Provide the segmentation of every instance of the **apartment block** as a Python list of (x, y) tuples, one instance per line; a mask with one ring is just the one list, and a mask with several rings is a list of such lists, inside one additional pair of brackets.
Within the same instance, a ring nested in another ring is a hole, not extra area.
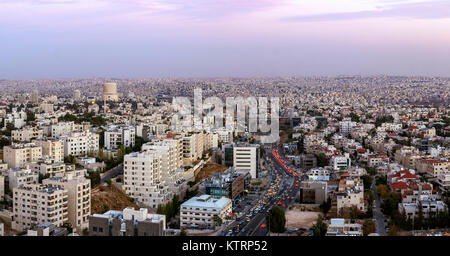
[(42, 147), (36, 145), (32, 143), (25, 144), (17, 144), (3, 147), (3, 161), (8, 164), (8, 168), (15, 168), (24, 167), (28, 163), (35, 162), (42, 157)]
[(96, 153), (99, 149), (99, 135), (88, 131), (82, 132), (74, 132), (69, 136), (63, 137), (64, 143), (64, 156), (72, 155), (73, 156), (85, 156), (92, 152)]
[(29, 142), (33, 139), (42, 139), (44, 134), (42, 129), (39, 129), (35, 127), (24, 127), (24, 128), (17, 130), (13, 130), (11, 133), (11, 139), (14, 141), (25, 142)]
[(147, 150), (142, 152), (134, 152), (124, 156), (124, 188), (127, 195), (133, 198), (138, 202), (152, 208), (157, 208), (158, 205), (165, 204), (172, 198), (172, 194), (166, 181), (164, 174), (163, 160), (164, 162), (165, 160), (162, 153), (157, 151), (151, 151)]
[(11, 189), (19, 187), (23, 185), (30, 184), (34, 184), (38, 183), (38, 175), (35, 171), (34, 173), (28, 166), (25, 168), (20, 168), (10, 169), (8, 172), (9, 188)]
[(33, 143), (38, 146), (42, 146), (42, 156), (50, 159), (54, 162), (63, 162), (64, 160), (64, 141), (62, 140), (58, 140), (54, 139), (52, 140), (33, 140), (32, 144)]
[(348, 153), (345, 153), (344, 156), (335, 156), (331, 158), (331, 162), (334, 169), (335, 170), (346, 169), (350, 167), (351, 167), (351, 161), (350, 157)]
[(67, 197), (67, 190), (60, 187), (56, 187), (52, 186), (35, 184), (28, 184), (14, 189), (13, 192), (13, 206), (12, 229), (19, 231), (22, 231), (30, 229), (40, 224), (46, 223), (48, 222), (53, 224), (58, 228), (68, 221)]
[(329, 225), (328, 226), (326, 236), (363, 236), (363, 234), (362, 225), (357, 223), (352, 223), (348, 220), (343, 219), (339, 218), (332, 218)]
[(111, 210), (103, 214), (94, 214), (89, 217), (89, 235), (92, 236), (164, 236), (166, 229), (166, 219), (165, 215), (155, 214), (150, 214), (147, 209), (143, 208), (136, 210), (129, 206), (122, 211)]
[(104, 144), (106, 149), (111, 150), (118, 149), (121, 144), (125, 147), (133, 147), (135, 144), (135, 127), (131, 126), (110, 126), (104, 133)]
[(55, 162), (47, 160), (43, 161), (40, 161), (36, 163), (33, 163), (29, 164), (30, 169), (35, 173), (39, 173), (43, 175), (48, 175), (51, 177), (65, 172), (66, 168), (66, 164), (59, 162)]
[(88, 218), (91, 212), (91, 184), (90, 179), (85, 178), (85, 175), (75, 176), (71, 174), (67, 174), (62, 177), (52, 177), (48, 179), (43, 180), (43, 185), (50, 185), (64, 188), (67, 192), (68, 200), (68, 221), (72, 227), (80, 231), (83, 229), (88, 227)]
[(50, 126), (50, 134), (52, 138), (59, 138), (64, 136), (68, 136), (72, 133), (74, 132), (78, 132), (87, 131), (90, 127), (89, 123), (85, 122), (84, 122), (80, 124), (75, 124), (75, 123), (71, 121), (72, 122), (59, 122)]
[(359, 211), (363, 212), (365, 211), (364, 198), (364, 188), (362, 180), (360, 179), (358, 175), (351, 175), (347, 173), (341, 176), (341, 180), (339, 181), (338, 190), (336, 193), (337, 205), (337, 213), (344, 209), (349, 209), (355, 206)]
[(162, 173), (161, 175), (165, 182), (170, 188), (171, 192), (177, 193), (177, 185), (181, 184), (181, 178), (178, 172), (178, 168), (180, 167), (179, 162), (179, 149), (180, 151), (179, 144), (175, 141), (169, 141), (163, 140), (165, 141), (150, 142), (143, 145), (142, 148), (143, 151), (153, 151), (158, 153), (162, 155)]
[(209, 195), (201, 195), (203, 196), (194, 197), (183, 203), (180, 208), (180, 227), (197, 228), (215, 228), (214, 216), (218, 216), (224, 221), (228, 214), (232, 212), (232, 202), (230, 199), (223, 197), (219, 199), (216, 199)]
[(233, 151), (233, 166), (235, 170), (244, 170), (249, 172), (252, 178), (258, 178), (259, 162), (259, 145), (253, 144), (254, 145), (248, 144), (241, 144), (234, 146)]

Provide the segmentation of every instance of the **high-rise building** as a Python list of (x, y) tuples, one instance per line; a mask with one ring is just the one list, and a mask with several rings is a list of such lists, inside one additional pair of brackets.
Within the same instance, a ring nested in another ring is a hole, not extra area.
[(171, 192), (164, 176), (164, 172), (163, 161), (167, 161), (163, 153), (157, 150), (147, 150), (140, 152), (134, 152), (124, 156), (124, 186), (126, 194), (134, 199), (139, 203), (147, 206), (151, 208), (157, 208), (158, 205), (165, 204), (171, 199), (173, 194)]
[(63, 188), (67, 190), (68, 200), (68, 221), (72, 227), (77, 229), (79, 232), (83, 229), (88, 227), (88, 218), (91, 212), (91, 200), (90, 196), (91, 190), (91, 186), (90, 179), (85, 178), (84, 175), (75, 176), (69, 173), (61, 177), (53, 177), (43, 180), (43, 185), (49, 185), (58, 186)]
[(85, 156), (91, 152), (96, 153), (99, 149), (99, 134), (93, 133), (89, 131), (82, 132), (74, 132), (69, 136), (63, 137), (64, 141), (64, 152), (65, 156), (71, 155), (74, 156)]
[(106, 149), (111, 150), (118, 149), (121, 144), (125, 147), (133, 147), (135, 144), (135, 127), (131, 126), (126, 126), (122, 125), (124, 126), (112, 126), (107, 129), (108, 130), (104, 132), (104, 144)]
[(253, 179), (257, 178), (257, 174), (259, 169), (259, 145), (255, 144), (245, 144), (239, 145), (234, 146), (233, 151), (233, 167), (237, 170), (243, 170), (248, 171)]
[(80, 90), (74, 90), (74, 99), (75, 101), (79, 101), (81, 98), (81, 94)]
[(27, 184), (13, 189), (13, 208), (12, 229), (20, 231), (28, 230), (37, 225), (49, 222), (60, 228), (68, 220), (67, 197), (68, 199), (67, 190), (61, 187), (57, 186), (34, 184)]
[(104, 83), (103, 86), (103, 101), (118, 101), (117, 84), (115, 83)]
[(42, 157), (42, 147), (36, 145), (32, 143), (25, 144), (19, 144), (8, 146), (4, 146), (3, 151), (3, 161), (8, 164), (8, 167), (11, 168), (24, 167), (28, 163), (35, 162)]
[(54, 139), (50, 140), (34, 140), (31, 142), (35, 144), (42, 147), (42, 154), (45, 158), (46, 157), (56, 163), (65, 161), (64, 160), (64, 141), (62, 140), (57, 139)]
[(38, 104), (39, 102), (39, 93), (36, 89), (35, 92), (34, 90), (30, 97), (31, 98), (31, 102), (34, 104)]

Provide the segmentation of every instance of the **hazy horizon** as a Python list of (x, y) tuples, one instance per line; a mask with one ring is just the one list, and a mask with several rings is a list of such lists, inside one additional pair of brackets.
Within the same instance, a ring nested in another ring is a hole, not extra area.
[(297, 0), (152, 0), (0, 0), (0, 26), (1, 38), (0, 79), (13, 80), (94, 78), (98, 77), (128, 79), (163, 78), (215, 78), (233, 77), (238, 78), (304, 76), (375, 76), (379, 75), (400, 76), (450, 77), (450, 2), (439, 0), (319, 0), (313, 1)]

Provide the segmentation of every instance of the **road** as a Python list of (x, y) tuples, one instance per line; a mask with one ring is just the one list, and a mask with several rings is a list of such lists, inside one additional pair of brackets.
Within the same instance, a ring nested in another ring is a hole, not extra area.
[(373, 178), (371, 188), (372, 189), (375, 200), (375, 204), (373, 208), (373, 214), (374, 218), (376, 221), (376, 232), (381, 236), (386, 236), (385, 217), (383, 213), (381, 211), (381, 205), (380, 198), (376, 191), (376, 181), (374, 176)]
[(117, 176), (123, 173), (123, 165), (121, 164), (111, 169), (106, 172), (101, 174), (102, 176), (100, 184), (102, 184), (108, 180)]
[(270, 227), (266, 221), (266, 214), (273, 206), (277, 206), (286, 211), (291, 203), (294, 202), (297, 193), (299, 189), (299, 176), (294, 177), (294, 175), (287, 170), (281, 163), (279, 163), (273, 154), (269, 152), (268, 156), (274, 163), (273, 167), (276, 172), (280, 175), (282, 175), (282, 182), (280, 187), (277, 193), (264, 207), (259, 213), (252, 217), (249, 223), (245, 225), (245, 226), (239, 234), (238, 232), (238, 236), (266, 236), (269, 232)]

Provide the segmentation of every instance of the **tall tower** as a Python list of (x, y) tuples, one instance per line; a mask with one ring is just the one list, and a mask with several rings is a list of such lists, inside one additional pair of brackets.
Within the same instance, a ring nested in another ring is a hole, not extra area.
[(38, 104), (39, 102), (39, 93), (36, 89), (31, 95), (31, 102), (34, 104)]
[(81, 94), (80, 90), (74, 90), (74, 99), (75, 101), (79, 101), (81, 98)]
[(103, 101), (118, 101), (117, 84), (115, 83), (104, 83), (103, 86)]

